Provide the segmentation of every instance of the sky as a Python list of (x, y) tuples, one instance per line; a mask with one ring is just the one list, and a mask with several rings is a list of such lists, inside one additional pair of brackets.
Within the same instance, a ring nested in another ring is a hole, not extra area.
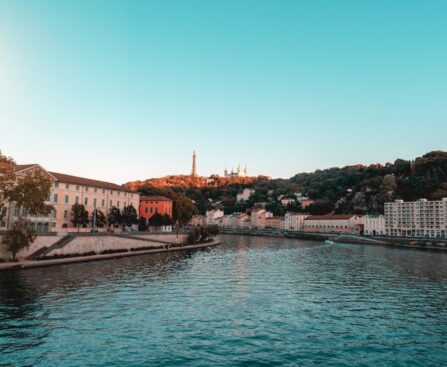
[(192, 150), (196, 150), (198, 174), (207, 175), (247, 164), (249, 174), (288, 178), (300, 172), (359, 163), (367, 164), (414, 158), (432, 150), (447, 150), (447, 1), (441, 0), (269, 0), (181, 1), (121, 0), (0, 0), (0, 150), (20, 163), (39, 163), (48, 170), (120, 183), (172, 174), (190, 174)]

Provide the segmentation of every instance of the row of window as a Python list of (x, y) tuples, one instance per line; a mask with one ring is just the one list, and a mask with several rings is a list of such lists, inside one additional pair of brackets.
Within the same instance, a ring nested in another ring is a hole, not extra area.
[[(79, 191), (81, 186), (79, 185), (75, 185), (76, 192), (77, 191)], [(89, 187), (88, 186), (84, 186), (84, 191), (87, 192), (89, 191)], [(68, 189), (70, 189), (70, 184), (65, 184), (65, 188)], [(59, 187), (59, 183), (57, 182), (54, 183), (55, 187), (57, 188)], [(98, 192), (98, 188), (93, 188), (94, 193), (96, 193)], [(104, 194), (106, 193), (106, 189), (99, 189), (103, 191), (101, 192)], [(120, 196), (121, 192), (122, 191), (116, 191), (117, 195)], [(114, 191), (112, 190), (110, 190), (110, 195), (113, 195)], [(124, 192), (124, 196), (127, 197), (128, 192)], [(133, 198), (133, 193), (130, 193), (130, 197)]]
[[(56, 203), (58, 202), (58, 194), (54, 194), (53, 197), (53, 202)], [(69, 204), (69, 196), (65, 194), (64, 202), (65, 204)], [(86, 197), (85, 196), (83, 205), (87, 206), (89, 202), (88, 197)], [(93, 198), (93, 206), (96, 207), (98, 203), (97, 198)], [(79, 198), (77, 195), (75, 198), (75, 204), (79, 204), (80, 203)], [(101, 199), (101, 207), (105, 207), (105, 199)], [(119, 208), (120, 206), (120, 201), (116, 201), (116, 207)], [(113, 206), (113, 202), (114, 201), (110, 200), (109, 205), (111, 207)], [(125, 201), (124, 206), (126, 206), (129, 204)]]
[[(145, 213), (158, 213), (158, 208), (151, 208), (153, 207), (147, 208), (146, 206), (145, 211)], [(170, 214), (170, 210), (167, 209), (169, 208), (165, 208), (165, 214)]]

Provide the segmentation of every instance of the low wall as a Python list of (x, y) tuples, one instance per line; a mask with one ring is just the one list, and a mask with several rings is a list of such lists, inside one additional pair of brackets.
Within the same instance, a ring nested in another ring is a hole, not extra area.
[[(114, 251), (117, 250), (128, 250), (140, 248), (151, 247), (158, 248), (164, 244), (157, 242), (150, 242), (150, 239), (175, 243), (165, 236), (147, 236), (141, 235), (137, 237), (147, 240), (141, 240), (134, 238), (127, 238), (124, 236), (113, 236), (101, 235), (97, 236), (93, 235), (91, 236), (77, 236), (65, 246), (59, 249), (56, 249), (46, 254), (46, 257), (56, 256), (79, 255), (93, 252), (97, 254), (110, 250)], [(184, 238), (179, 236), (178, 243), (182, 243)]]
[[(156, 242), (144, 241), (132, 238), (133, 237), (139, 238), (147, 240), (163, 241), (171, 243), (184, 243), (186, 240), (186, 234), (180, 234), (178, 235), (170, 233), (159, 233), (155, 234), (129, 234), (130, 238), (126, 238), (126, 235), (120, 236), (115, 236), (103, 234), (98, 235), (90, 234), (81, 234), (75, 238), (65, 246), (60, 249), (56, 249), (50, 252), (47, 256), (62, 255), (68, 255), (81, 254), (91, 252), (100, 253), (107, 250), (120, 250), (118, 249), (128, 250), (132, 248), (153, 247), (158, 247), (162, 244)], [(44, 246), (49, 247), (65, 236), (63, 235), (53, 235), (49, 236), (43, 235), (39, 235), (33, 243), (26, 249), (20, 250), (16, 257), (20, 261), (25, 260), (32, 254)], [(11, 256), (10, 252), (5, 251), (1, 244), (2, 236), (0, 236), (0, 259), (9, 260)]]
[[(64, 236), (55, 236), (53, 235), (49, 236), (43, 235), (39, 235), (33, 243), (26, 249), (21, 250), (16, 256), (18, 260), (24, 260), (33, 253), (41, 248), (45, 246), (49, 247)], [(3, 236), (0, 236), (0, 259), (7, 260), (11, 257), (10, 253), (4, 249), (4, 247), (1, 243)]]

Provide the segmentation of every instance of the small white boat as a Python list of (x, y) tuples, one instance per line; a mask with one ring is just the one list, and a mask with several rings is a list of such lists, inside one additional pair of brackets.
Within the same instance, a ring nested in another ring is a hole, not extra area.
[(334, 244), (334, 241), (330, 240), (325, 240), (325, 243), (328, 244)]

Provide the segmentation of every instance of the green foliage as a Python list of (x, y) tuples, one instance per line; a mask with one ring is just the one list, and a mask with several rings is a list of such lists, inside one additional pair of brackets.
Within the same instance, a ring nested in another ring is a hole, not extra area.
[(192, 227), (189, 231), (187, 237), (187, 241), (186, 239), (188, 245), (196, 244), (200, 241), (201, 235), (201, 227)]
[(146, 219), (144, 217), (140, 217), (138, 225), (138, 230), (141, 231), (147, 231), (148, 229), (148, 225)]
[(211, 237), (213, 237), (219, 234), (220, 230), (219, 232), (219, 227), (216, 225), (209, 225), (207, 229), (208, 232)]
[(5, 192), (8, 199), (16, 203), (17, 206), (25, 208), (26, 215), (48, 215), (54, 208), (52, 206), (45, 203), (49, 196), (52, 183), (51, 178), (38, 171), (28, 173), (24, 176), (16, 177), (16, 184), (9, 190)]
[(105, 226), (106, 222), (106, 218), (104, 214), (101, 210), (96, 209), (92, 212), (91, 219), (92, 225), (94, 222), (94, 217), (96, 211), (96, 227), (101, 228), (102, 228)]
[(14, 223), (11, 229), (7, 231), (5, 235), (2, 240), (2, 244), (3, 244), (6, 250), (12, 253), (12, 260), (15, 261), (17, 253), (21, 250), (28, 247), (32, 243), (33, 243), (36, 237), (36, 232), (30, 227), (29, 222), (24, 219), (20, 219)]
[(136, 209), (131, 205), (124, 207), (122, 213), (122, 222), (125, 226), (129, 227), (133, 225), (138, 223), (138, 215)]
[(0, 222), (6, 214), (6, 203), (9, 199), (8, 195), (11, 191), (14, 185), (15, 179), (14, 171), (15, 163), (13, 159), (5, 156), (0, 152)]
[(117, 207), (113, 206), (112, 207), (107, 216), (107, 221), (109, 226), (114, 227), (116, 227), (122, 224), (122, 217), (121, 212)]
[(78, 231), (81, 226), (86, 226), (89, 222), (89, 214), (88, 212), (82, 204), (74, 204), (73, 206), (72, 204), (71, 216), (71, 220), (74, 226), (78, 228)]
[[(284, 208), (279, 202), (278, 196), (290, 197), (297, 192), (304, 193), (317, 202), (307, 209), (312, 213), (353, 213), (357, 214), (376, 213), (383, 213), (384, 203), (399, 198), (405, 200), (415, 200), (419, 198), (426, 198), (430, 200), (439, 199), (447, 196), (447, 152), (438, 151), (428, 153), (412, 161), (397, 159), (394, 163), (350, 166), (330, 168), (309, 173), (300, 173), (289, 179), (258, 179), (250, 183), (232, 183), (224, 186), (178, 187), (155, 188), (149, 185), (140, 188), (141, 193), (147, 195), (161, 195), (174, 199), (174, 220), (179, 219), (181, 223), (185, 223), (197, 212), (203, 214), (210, 208), (222, 206), (226, 215), (251, 209), (255, 203), (262, 203), (275, 215), (282, 215), (288, 211), (297, 212), (304, 211), (298, 203)], [(236, 195), (245, 188), (252, 188), (256, 191), (247, 202), (236, 202)]]
[(159, 227), (163, 225), (163, 216), (159, 213), (155, 213), (149, 220), (149, 226), (154, 227)]

